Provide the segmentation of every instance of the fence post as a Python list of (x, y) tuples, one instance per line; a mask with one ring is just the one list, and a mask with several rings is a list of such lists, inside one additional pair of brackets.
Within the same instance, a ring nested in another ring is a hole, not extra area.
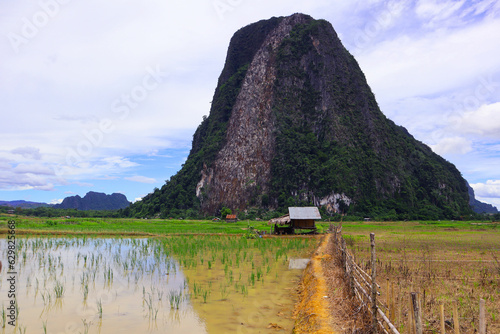
[(349, 268), (350, 268), (349, 275), (349, 281), (350, 292), (353, 297), (355, 296), (354, 276), (353, 267), (354, 269), (354, 261), (353, 259), (351, 260), (347, 260), (350, 261)]
[(391, 301), (390, 288), (390, 281), (388, 277), (386, 280), (386, 300), (387, 306), (389, 310), (389, 314), (388, 315), (390, 318), (390, 305)]
[(342, 261), (344, 269), (346, 274), (346, 279), (347, 277), (347, 256), (346, 252), (347, 252), (346, 246), (346, 242), (344, 238), (341, 238), (342, 248)]
[(422, 334), (423, 332), (422, 327), (421, 310), (418, 302), (417, 293), (413, 292), (411, 294), (411, 298), (413, 311), (415, 324), (416, 334)]
[(337, 257), (337, 230), (336, 226), (335, 226), (331, 223), (330, 222), (331, 230), (331, 231), (333, 235), (333, 245), (334, 259), (338, 258)]
[(390, 313), (390, 320), (394, 325), (395, 323), (396, 316), (395, 313), (395, 299), (394, 288), (394, 284), (392, 281), (390, 285), (391, 292), (391, 296)]
[(372, 306), (371, 304), (372, 316), (372, 330), (374, 334), (377, 334), (378, 330), (377, 317), (377, 313), (376, 294), (377, 296), (376, 287), (376, 265), (375, 242), (375, 234), (370, 232), (371, 250), (371, 273), (372, 277), (371, 298)]
[(479, 306), (479, 334), (486, 334), (486, 329), (485, 310), (485, 301), (484, 299), (480, 299)]
[(445, 303), (441, 302), (440, 307), (440, 320), (441, 334), (445, 334), (446, 333), (445, 328), (444, 309), (444, 304)]
[[(410, 293), (408, 299), (409, 303), (408, 308), (409, 306), (408, 316), (408, 320), (409, 334), (415, 334), (415, 323), (414, 318), (415, 320), (413, 305), (412, 306), (411, 292)], [(410, 291), (412, 290), (412, 286), (410, 289)]]
[(457, 302), (455, 299), (452, 304), (453, 308), (453, 312), (454, 328), (454, 334), (460, 334), (459, 318), (458, 311), (458, 307)]

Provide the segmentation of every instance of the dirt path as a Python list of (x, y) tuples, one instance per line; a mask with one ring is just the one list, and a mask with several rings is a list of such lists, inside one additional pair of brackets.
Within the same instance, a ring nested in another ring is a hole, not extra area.
[(346, 333), (369, 333), (369, 317), (346, 292), (346, 286), (344, 281), (343, 272), (335, 257), (330, 234), (326, 234), (312, 258), (303, 275), (299, 288), (299, 302), (295, 305), (294, 315), (296, 320), (293, 333), (316, 333), (320, 334), (327, 333), (341, 334)]

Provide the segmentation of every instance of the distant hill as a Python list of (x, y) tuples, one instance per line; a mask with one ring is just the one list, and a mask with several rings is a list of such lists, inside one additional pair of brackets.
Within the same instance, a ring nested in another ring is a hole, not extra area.
[(0, 206), (8, 206), (17, 208), (18, 207), (25, 209), (29, 209), (41, 207), (49, 207), (52, 205), (45, 203), (33, 202), (21, 200), (16, 200), (12, 201), (0, 201)]
[(499, 213), (498, 209), (494, 206), (490, 204), (484, 203), (479, 201), (475, 198), (475, 194), (473, 188), (467, 183), (468, 190), (469, 194), (469, 201), (470, 205), (474, 212), (479, 213), (485, 213), (490, 214)]
[(61, 204), (54, 205), (53, 207), (57, 209), (66, 209), (89, 210), (114, 210), (123, 209), (129, 206), (130, 204), (125, 195), (117, 193), (114, 193), (110, 195), (107, 195), (103, 193), (93, 192), (88, 192), (83, 198), (78, 195), (65, 198)]

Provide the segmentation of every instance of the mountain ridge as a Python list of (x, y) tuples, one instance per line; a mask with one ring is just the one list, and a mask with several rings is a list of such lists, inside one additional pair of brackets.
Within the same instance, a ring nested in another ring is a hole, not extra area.
[(118, 193), (114, 193), (110, 195), (103, 193), (89, 191), (83, 198), (78, 195), (67, 197), (59, 204), (54, 205), (53, 208), (58, 209), (74, 209), (86, 211), (87, 210), (116, 210), (123, 209), (127, 208), (130, 204), (125, 195)]
[(475, 198), (475, 193), (473, 189), (469, 184), (467, 181), (467, 186), (469, 194), (470, 201), (470, 205), (474, 212), (479, 213), (493, 214), (499, 212), (497, 208), (494, 206), (490, 204), (486, 203), (480, 201)]
[(49, 207), (53, 205), (51, 204), (40, 202), (36, 202), (21, 200), (16, 200), (8, 201), (0, 200), (0, 206), (4, 206), (24, 208), (31, 209), (31, 208), (44, 207)]

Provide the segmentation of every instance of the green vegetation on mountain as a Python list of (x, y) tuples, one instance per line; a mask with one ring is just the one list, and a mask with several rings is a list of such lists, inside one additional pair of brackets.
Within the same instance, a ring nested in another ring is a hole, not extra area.
[[(278, 53), (278, 76), (275, 88), (276, 99), (275, 110), (278, 121), (275, 157), (273, 161), (271, 198), (277, 199), (279, 208), (290, 206), (317, 205), (310, 194), (318, 198), (324, 198), (332, 193), (343, 194), (354, 200), (353, 204), (340, 203), (340, 211), (356, 215), (388, 215), (394, 218), (418, 218), (437, 219), (445, 217), (458, 217), (469, 213), (467, 190), (465, 182), (456, 168), (416, 140), (403, 128), (397, 126), (381, 113), (363, 74), (354, 58), (338, 43), (332, 39), (333, 31), (328, 22), (317, 20), (305, 25), (297, 25), (280, 46)], [(325, 109), (321, 96), (327, 94), (331, 99)], [(321, 46), (332, 53), (319, 54), (317, 48)]]

